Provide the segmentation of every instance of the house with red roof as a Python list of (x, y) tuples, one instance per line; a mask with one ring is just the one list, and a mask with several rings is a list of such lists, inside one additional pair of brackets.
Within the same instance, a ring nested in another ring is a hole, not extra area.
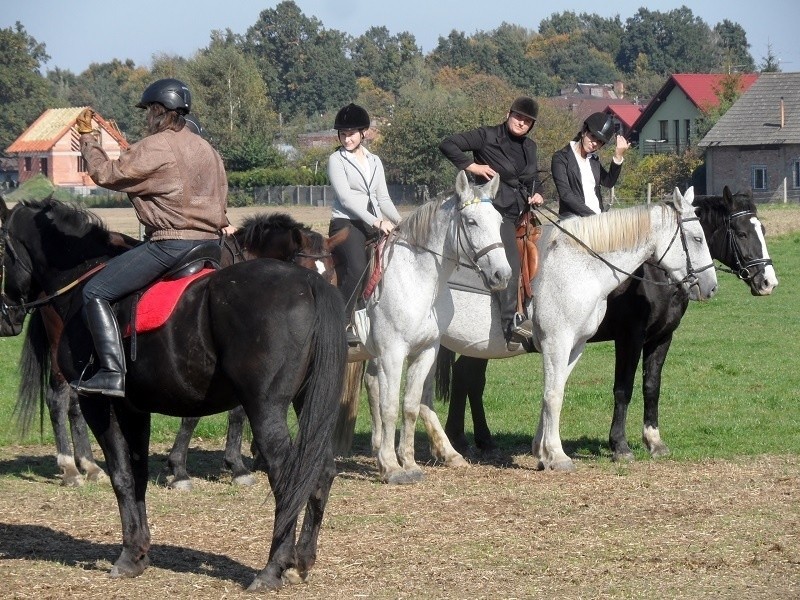
[[(37, 174), (45, 175), (55, 186), (75, 188), (80, 191), (87, 191), (97, 187), (86, 172), (86, 164), (80, 152), (79, 137), (75, 126), (77, 117), (86, 107), (46, 109), (6, 150), (7, 153), (17, 158), (19, 185)], [(93, 122), (97, 136), (103, 148), (110, 158), (118, 158), (122, 152), (130, 146), (113, 121), (107, 120), (95, 112)]]
[[(682, 152), (696, 142), (698, 122), (703, 118), (705, 112), (719, 105), (718, 93), (722, 90), (725, 74), (673, 74), (643, 110), (631, 128), (631, 139), (638, 142), (640, 153), (644, 155), (666, 152)], [(758, 73), (739, 75), (739, 93), (745, 92), (759, 77)]]

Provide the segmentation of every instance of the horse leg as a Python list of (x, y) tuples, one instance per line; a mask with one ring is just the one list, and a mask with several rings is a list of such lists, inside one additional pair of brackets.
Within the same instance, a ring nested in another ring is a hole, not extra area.
[(375, 360), (379, 396), (378, 407), (378, 420), (373, 413), (373, 426), (380, 425), (378, 437), (373, 430), (373, 449), (378, 441), (376, 459), (380, 477), (383, 482), (395, 484), (407, 483), (407, 476), (400, 463), (394, 447), (395, 435), (399, 410), (400, 396), (400, 387), (404, 357), (399, 351), (392, 353), (385, 352), (380, 358)]
[(433, 387), (434, 373), (430, 372), (425, 379), (419, 409), (419, 418), (422, 422), (428, 434), (431, 454), (446, 466), (451, 467), (465, 467), (470, 465), (464, 458), (453, 446), (443, 428), (438, 417), (433, 408)]
[(642, 439), (653, 458), (661, 457), (669, 455), (670, 451), (668, 447), (661, 439), (658, 423), (658, 414), (662, 373), (666, 358), (672, 339), (672, 333), (655, 342), (647, 341), (644, 346), (643, 363), (643, 380), (644, 416)]
[(61, 481), (63, 486), (77, 487), (83, 485), (84, 479), (77, 467), (73, 455), (73, 450), (67, 425), (68, 409), (70, 398), (69, 388), (66, 384), (62, 387), (50, 380), (50, 385), (46, 388), (45, 398), (54, 434), (56, 446), (56, 460), (61, 473)]
[(228, 423), (224, 456), (223, 463), (223, 470), (231, 471), (232, 482), (233, 484), (245, 486), (251, 486), (255, 484), (256, 480), (253, 474), (248, 470), (244, 464), (241, 450), (244, 425), (246, 415), (241, 405), (229, 411), (228, 416)]
[[(484, 409), (483, 398), (486, 382), (486, 372), (488, 365), (488, 359), (466, 357), (470, 359), (462, 367), (468, 387), (464, 390), (469, 400), (476, 446), (484, 452), (491, 451), (497, 448), (488, 426)], [(454, 386), (461, 375), (454, 376)]]
[[(278, 520), (284, 516), (281, 512), (285, 510), (282, 505), (286, 503), (286, 498), (279, 494), (284, 466), (292, 451), (292, 443), (285, 411), (290, 400), (268, 392), (269, 402), (253, 403), (245, 407), (250, 421), (255, 445), (263, 460), (266, 470), (268, 480), (275, 496), (275, 521), (267, 564), (258, 574), (249, 587), (249, 591), (263, 589), (278, 590), (283, 584), (283, 575), (287, 570), (296, 568), (295, 537), (296, 517), (287, 524), (285, 530), (278, 531)], [(240, 389), (236, 394), (242, 398), (259, 396), (248, 396)]]
[(642, 349), (642, 343), (645, 332), (641, 331), (632, 335), (620, 336), (615, 339), (615, 377), (613, 390), (614, 406), (611, 426), (609, 434), (609, 445), (612, 452), (612, 460), (617, 462), (634, 460), (634, 455), (629, 446), (626, 435), (626, 426), (628, 409), (632, 397), (635, 375)]
[(364, 374), (364, 383), (367, 393), (371, 419), (371, 448), (372, 456), (377, 457), (379, 451), (382, 443), (382, 436), (383, 426), (381, 417), (380, 402), (380, 387), (378, 379), (377, 363), (373, 360), (367, 362)]
[(448, 413), (444, 431), (456, 450), (461, 453), (467, 453), (469, 449), (469, 443), (465, 434), (465, 416), (467, 393), (470, 385), (467, 381), (469, 373), (465, 366), (470, 359), (462, 355), (452, 363), (452, 369)]
[(146, 491), (148, 479), (149, 438), (151, 415), (124, 409), (124, 401), (116, 401), (112, 411), (110, 402), (99, 396), (81, 397), (81, 411), (104, 453), (112, 485), (117, 499), (121, 521), (123, 547), (110, 572), (111, 577), (134, 577), (140, 575), (149, 565), (150, 534), (146, 511)]
[(414, 355), (410, 355), (406, 372), (405, 391), (403, 403), (403, 416), (397, 450), (398, 459), (404, 470), (404, 475), (401, 481), (396, 480), (391, 483), (413, 483), (423, 479), (424, 473), (415, 460), (414, 446), (416, 425), (419, 416), (421, 400), (424, 384), (434, 364), (436, 355), (436, 347), (425, 349)]
[(78, 466), (83, 471), (86, 480), (96, 483), (101, 483), (107, 481), (108, 477), (103, 469), (99, 466), (95, 460), (90, 441), (88, 427), (80, 408), (77, 394), (72, 390), (66, 382), (62, 382), (58, 394), (64, 394), (69, 402), (68, 414), (70, 425), (74, 456)]
[(532, 446), (533, 455), (539, 459), (538, 470), (575, 471), (574, 462), (564, 452), (560, 437), (560, 414), (562, 407), (566, 382), (572, 370), (577, 363), (583, 351), (583, 343), (569, 351), (570, 344), (563, 340), (554, 340), (546, 337), (542, 340), (543, 374), (543, 398), (539, 422)]
[(187, 470), (188, 450), (193, 433), (200, 419), (199, 417), (185, 417), (181, 419), (180, 426), (174, 443), (168, 455), (166, 468), (168, 485), (171, 489), (175, 489), (185, 491), (190, 491), (193, 486), (192, 482)]
[(302, 526), (296, 547), (297, 565), (295, 569), (289, 569), (282, 578), (290, 583), (299, 583), (307, 581), (309, 572), (316, 562), (317, 548), (317, 543), (321, 525), (333, 481), (336, 475), (336, 468), (333, 454), (329, 453), (319, 477), (317, 489), (309, 498)]

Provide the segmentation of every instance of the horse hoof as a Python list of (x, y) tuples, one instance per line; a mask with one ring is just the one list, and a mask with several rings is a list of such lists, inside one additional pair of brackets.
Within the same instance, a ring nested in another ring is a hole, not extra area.
[(470, 467), (470, 463), (460, 454), (457, 454), (444, 461), (445, 466), (452, 468), (465, 468)]
[(405, 485), (418, 483), (424, 479), (424, 473), (420, 470), (410, 470), (408, 471), (398, 471), (387, 474), (384, 478), (384, 483), (391, 485)]
[(109, 482), (110, 480), (107, 474), (103, 470), (98, 468), (97, 470), (89, 471), (86, 474), (86, 480), (93, 483), (102, 484)]
[(281, 589), (283, 580), (270, 577), (268, 582), (260, 575), (255, 577), (253, 581), (247, 589), (248, 592), (265, 590), (274, 591)]
[(282, 575), (282, 582), (285, 584), (294, 585), (308, 582), (309, 577), (309, 573), (305, 573), (305, 575), (301, 574), (297, 568), (289, 568), (284, 571)]
[(622, 451), (613, 453), (611, 458), (612, 462), (631, 462), (635, 461), (635, 457), (632, 451), (628, 450), (627, 452)]
[(193, 490), (193, 485), (190, 479), (181, 479), (179, 480), (174, 480), (169, 483), (168, 487), (175, 490), (188, 492)]
[(122, 557), (117, 560), (109, 573), (109, 577), (114, 578), (132, 578), (141, 575), (150, 563), (149, 555), (146, 554), (136, 561), (132, 561)]
[(80, 474), (67, 476), (67, 475), (62, 476), (61, 485), (65, 487), (80, 487), (84, 485), (84, 478)]
[(257, 481), (254, 475), (250, 473), (233, 477), (231, 483), (237, 486), (250, 487), (255, 485)]
[(660, 458), (668, 456), (670, 452), (669, 448), (665, 444), (661, 443), (653, 446), (650, 450), (650, 454), (652, 458)]
[(564, 473), (574, 472), (576, 468), (573, 462), (569, 459), (565, 460), (546, 463), (540, 459), (537, 466), (537, 470), (542, 471), (548, 470), (552, 471), (556, 471)]

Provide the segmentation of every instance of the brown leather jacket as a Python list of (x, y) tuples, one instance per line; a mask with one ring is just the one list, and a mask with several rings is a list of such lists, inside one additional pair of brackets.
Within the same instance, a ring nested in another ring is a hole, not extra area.
[(88, 173), (96, 184), (106, 188), (127, 193), (134, 206), (138, 219), (145, 227), (145, 235), (151, 240), (176, 239), (211, 239), (220, 235), (220, 230), (229, 224), (226, 214), (227, 194), (227, 179), (221, 158), (205, 139), (185, 127), (179, 132), (168, 130), (151, 135), (134, 144), (116, 160), (111, 160), (91, 134), (81, 135), (81, 152), (88, 165)]

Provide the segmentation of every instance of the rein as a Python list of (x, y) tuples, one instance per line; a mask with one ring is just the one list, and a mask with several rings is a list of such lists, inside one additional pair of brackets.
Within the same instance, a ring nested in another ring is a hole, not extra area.
[[(670, 242), (661, 257), (655, 262), (645, 261), (668, 275), (667, 270), (660, 264), (674, 243), (679, 233), (686, 257), (687, 269), (687, 275), (680, 280), (663, 282), (639, 276), (621, 269), (603, 257), (576, 236), (562, 227), (558, 221), (545, 214), (540, 207), (534, 208), (551, 224), (576, 242), (592, 256), (602, 262), (614, 271), (636, 280), (662, 286), (676, 286), (686, 284), (695, 285), (697, 280), (696, 274), (715, 267), (712, 263), (694, 270), (689, 255), (685, 232), (683, 228), (683, 222), (699, 220), (697, 216), (684, 218), (678, 215), (677, 220), (677, 226)], [(551, 213), (556, 215), (555, 211), (547, 207), (543, 207)]]
[[(754, 278), (756, 273), (751, 271), (752, 267), (763, 266), (769, 266), (773, 264), (771, 258), (761, 258), (746, 260), (737, 241), (733, 227), (733, 220), (742, 217), (753, 217), (758, 218), (756, 212), (751, 210), (744, 210), (725, 216), (726, 225), (725, 230), (726, 241), (735, 266), (733, 270), (723, 265), (717, 267), (718, 270), (731, 274), (748, 283)], [(715, 230), (714, 237), (718, 234), (720, 230)]]

